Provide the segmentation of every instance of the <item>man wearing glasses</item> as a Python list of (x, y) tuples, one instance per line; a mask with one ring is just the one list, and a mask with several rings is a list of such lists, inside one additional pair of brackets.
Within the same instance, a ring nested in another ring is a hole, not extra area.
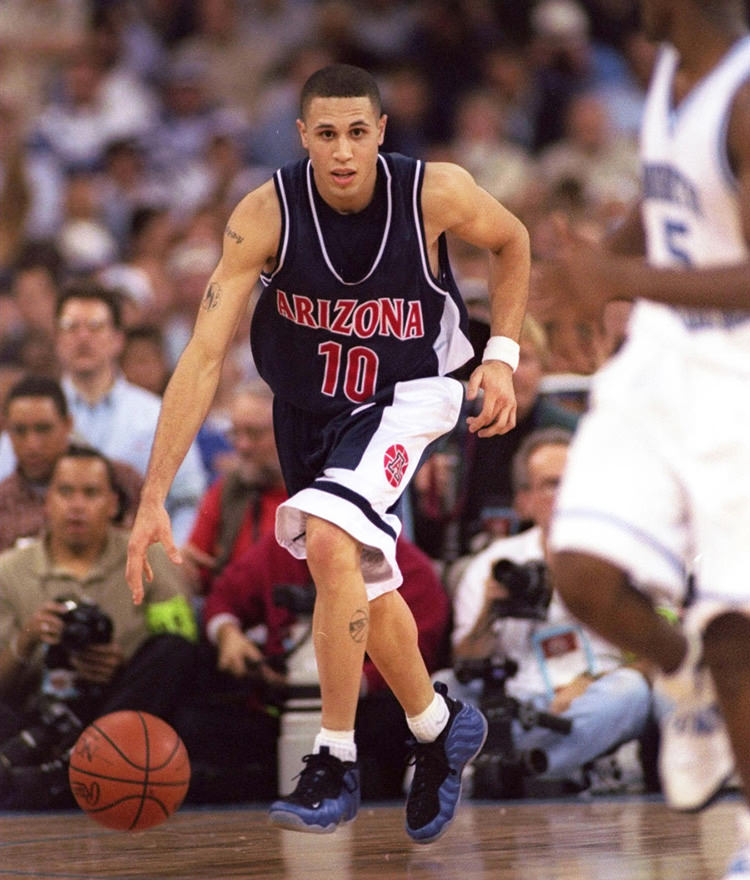
[[(69, 285), (62, 291), (57, 304), (56, 352), (62, 371), (62, 383), (77, 433), (106, 456), (128, 462), (141, 474), (145, 473), (161, 404), (160, 398), (125, 380), (119, 370), (118, 362), (123, 343), (120, 303), (115, 292), (87, 280)], [(178, 472), (167, 500), (167, 506), (175, 524), (178, 542), (186, 542), (194, 521), (199, 500), (205, 488), (205, 473), (197, 447), (192, 446)]]

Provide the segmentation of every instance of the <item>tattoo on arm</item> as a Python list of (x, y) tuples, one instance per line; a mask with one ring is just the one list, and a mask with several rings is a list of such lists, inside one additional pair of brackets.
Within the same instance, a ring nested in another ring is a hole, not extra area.
[(367, 636), (369, 617), (365, 609), (357, 609), (354, 613), (349, 623), (349, 634), (354, 642), (360, 643), (366, 640)]
[(240, 245), (244, 240), (244, 236), (239, 234), (228, 225), (227, 224), (225, 231), (225, 235), (229, 238), (235, 240)]
[(207, 288), (202, 301), (201, 306), (205, 311), (210, 311), (218, 307), (221, 297), (221, 286), (213, 281)]

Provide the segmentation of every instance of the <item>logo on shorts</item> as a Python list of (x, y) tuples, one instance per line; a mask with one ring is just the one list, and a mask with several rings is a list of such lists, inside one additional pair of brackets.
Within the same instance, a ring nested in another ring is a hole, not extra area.
[(384, 455), (384, 462), (385, 476), (391, 486), (396, 487), (401, 483), (409, 463), (408, 455), (404, 447), (400, 444), (392, 444), (386, 451)]

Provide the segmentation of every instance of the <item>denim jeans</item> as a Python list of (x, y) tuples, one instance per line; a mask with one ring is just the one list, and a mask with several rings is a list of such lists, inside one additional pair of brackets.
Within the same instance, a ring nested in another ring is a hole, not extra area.
[[(639, 672), (630, 668), (619, 668), (592, 682), (583, 694), (573, 700), (562, 716), (573, 722), (571, 731), (565, 734), (539, 727), (526, 730), (517, 719), (512, 721), (512, 735), (515, 748), (520, 752), (539, 749), (546, 753), (547, 769), (544, 776), (551, 778), (565, 778), (574, 774), (585, 764), (642, 735), (650, 716), (652, 703), (650, 686)], [(450, 696), (480, 707), (483, 686), (481, 679), (462, 684), (455, 678), (452, 670), (442, 670), (434, 675), (434, 679), (447, 683)], [(530, 703), (536, 711), (548, 711), (547, 695), (517, 695), (521, 701)]]

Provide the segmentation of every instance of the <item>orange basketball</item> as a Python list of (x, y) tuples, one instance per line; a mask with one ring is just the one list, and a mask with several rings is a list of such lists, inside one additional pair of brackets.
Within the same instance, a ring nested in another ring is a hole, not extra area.
[(138, 711), (117, 711), (95, 720), (80, 735), (71, 754), (69, 776), (71, 790), (79, 806), (93, 819), (107, 827), (119, 830), (140, 831), (161, 824), (179, 808), (188, 790), (191, 770), (187, 751), (177, 732), (163, 720), (153, 715)]

